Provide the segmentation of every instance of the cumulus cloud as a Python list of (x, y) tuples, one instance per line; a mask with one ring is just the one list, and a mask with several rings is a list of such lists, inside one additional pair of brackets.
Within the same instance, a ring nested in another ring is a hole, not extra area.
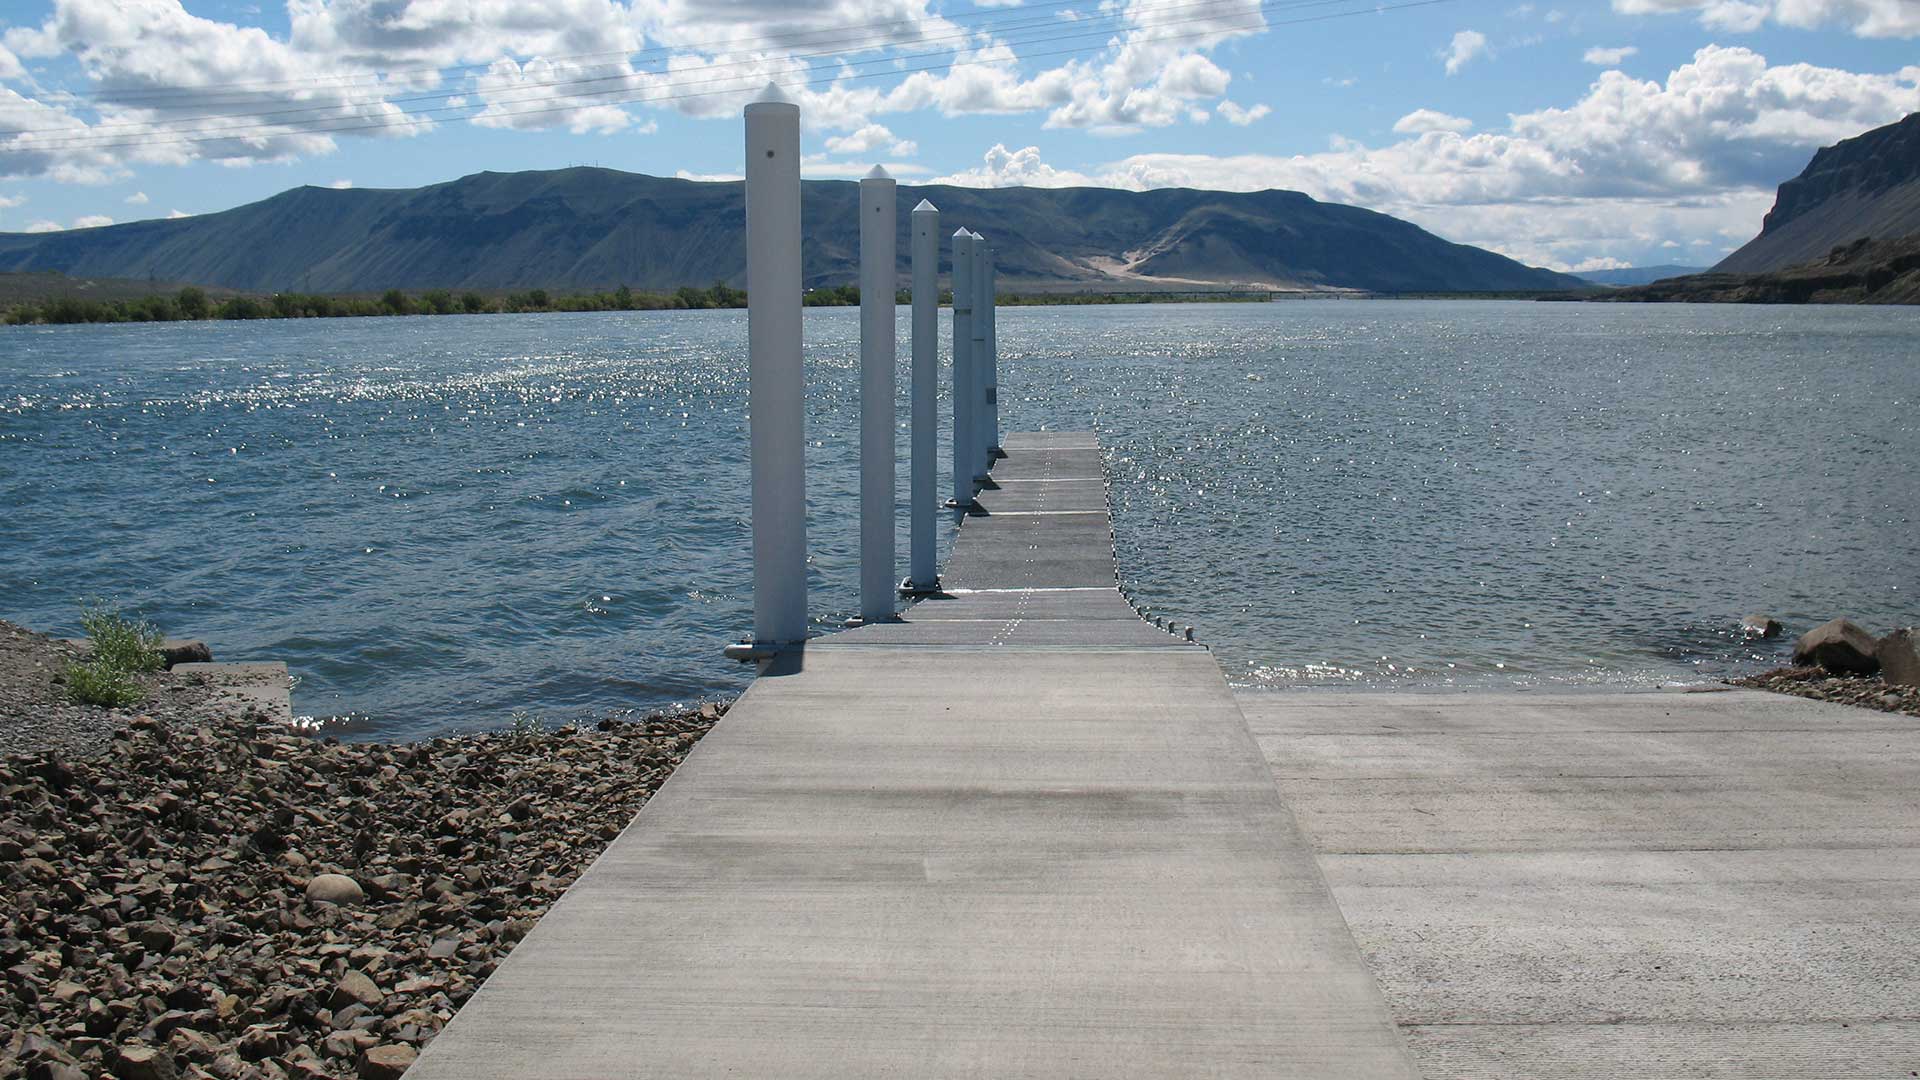
[(1222, 100), (1217, 107), (1219, 114), (1230, 123), (1239, 126), (1248, 126), (1271, 113), (1271, 107), (1265, 104), (1257, 104), (1250, 107), (1243, 107), (1230, 100)]
[(1751, 50), (1709, 46), (1658, 82), (1604, 71), (1572, 105), (1513, 115), (1505, 130), (1472, 133), (1443, 114), (1423, 109), (1401, 119), (1399, 140), (1376, 148), (1341, 138), (1326, 152), (1289, 156), (1148, 153), (1122, 158), (1085, 174), (1046, 166), (1033, 146), (1013, 153), (995, 145), (982, 167), (948, 177), (945, 182), (986, 186), (1096, 184), (1128, 188), (1191, 187), (1232, 190), (1291, 189), (1322, 199), (1365, 206), (1414, 221), (1450, 239), (1492, 248), (1531, 263), (1563, 268), (1593, 257), (1628, 257), (1678, 237), (1691, 245), (1727, 250), (1755, 234), (1780, 181), (1800, 171), (1814, 149), (1920, 109), (1920, 65), (1889, 74), (1865, 74), (1801, 64), (1773, 65)]
[(639, 90), (645, 84), (624, 60), (615, 65), (572, 62), (556, 62), (536, 57), (523, 63), (504, 57), (494, 61), (476, 80), (477, 98), (486, 105), (469, 119), (479, 126), (529, 130), (563, 127), (574, 134), (612, 133), (633, 124), (634, 118), (623, 105), (609, 102), (609, 96)]
[(354, 181), (349, 178), (341, 178), (330, 182), (327, 186), (332, 189), (337, 190), (347, 190), (354, 187)]
[(1584, 63), (1600, 66), (1616, 66), (1628, 58), (1637, 54), (1639, 50), (1635, 46), (1603, 47), (1596, 46), (1586, 50), (1583, 56)]
[(73, 227), (77, 229), (93, 228), (110, 225), (114, 223), (113, 217), (104, 215), (86, 215), (75, 219)]
[(179, 219), (194, 216), (177, 209), (172, 209), (166, 216), (168, 220)]
[(1009, 187), (1013, 186), (1052, 187), (1098, 186), (1102, 183), (1080, 172), (1056, 169), (1042, 162), (1038, 146), (1029, 146), (1011, 152), (1002, 144), (997, 143), (984, 154), (981, 166), (935, 179), (930, 183), (977, 187)]
[(29, 224), (24, 231), (29, 234), (33, 234), (63, 231), (64, 227), (56, 222), (49, 220), (39, 220)]
[(1857, 36), (1873, 38), (1909, 38), (1920, 36), (1920, 4), (1912, 0), (1612, 0), (1612, 9), (1628, 15), (1693, 13), (1701, 24), (1710, 29), (1735, 32), (1753, 32), (1769, 21), (1786, 26), (1811, 29), (1832, 25), (1843, 27)]
[(1474, 60), (1489, 54), (1488, 38), (1483, 34), (1473, 30), (1463, 30), (1455, 33), (1448, 47), (1439, 54), (1443, 60), (1446, 74), (1452, 77)]
[(17, 56), (3, 44), (0, 44), (0, 81), (24, 80), (27, 76), (25, 69)]
[(848, 155), (863, 155), (883, 152), (898, 157), (910, 157), (916, 153), (918, 148), (914, 141), (899, 139), (886, 127), (877, 123), (869, 123), (846, 135), (827, 138), (825, 145), (829, 153)]
[(1459, 133), (1471, 130), (1473, 123), (1469, 120), (1426, 108), (1421, 108), (1402, 116), (1393, 126), (1393, 131), (1402, 134), (1416, 134), (1438, 131)]
[(142, 191), (137, 191), (125, 198), (124, 202), (129, 205), (139, 206), (148, 204), (149, 200), (148, 196)]
[(27, 201), (27, 197), (23, 195), (10, 196), (6, 195), (0, 195), (0, 210), (9, 209), (23, 205)]

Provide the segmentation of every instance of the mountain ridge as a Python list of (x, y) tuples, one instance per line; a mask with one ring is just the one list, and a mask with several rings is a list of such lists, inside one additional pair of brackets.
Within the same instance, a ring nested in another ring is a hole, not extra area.
[[(42, 234), (0, 234), (0, 269), (138, 278), (150, 276), (256, 291), (373, 292), (391, 288), (674, 288), (681, 285), (744, 284), (744, 186), (577, 167), (547, 171), (485, 172), (417, 188), (294, 188), (260, 201), (211, 214)], [(1096, 289), (1240, 285), (1358, 291), (1554, 291), (1584, 287), (1580, 280), (1441, 238), (1391, 216), (1280, 190), (1237, 193), (1174, 188), (1135, 192), (1101, 188), (981, 188), (901, 184), (897, 271), (906, 279), (909, 208), (925, 197), (941, 208), (946, 231), (963, 224), (991, 237), (1003, 283)], [(858, 240), (857, 185), (852, 181), (803, 182), (803, 271), (808, 287), (851, 283), (856, 275)]]
[(1774, 206), (1765, 218), (1760, 234), (1712, 268), (1715, 273), (1768, 273), (1813, 263), (1860, 239), (1893, 240), (1920, 232), (1920, 111), (1817, 151), (1803, 172), (1780, 185)]

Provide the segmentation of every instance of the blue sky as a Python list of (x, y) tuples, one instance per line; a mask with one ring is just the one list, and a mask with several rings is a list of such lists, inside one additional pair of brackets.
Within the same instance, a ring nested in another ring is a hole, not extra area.
[(739, 106), (770, 78), (803, 104), (810, 177), (855, 177), (880, 160), (907, 182), (1291, 189), (1406, 217), (1443, 236), (1557, 268), (1711, 263), (1756, 233), (1778, 182), (1799, 170), (1815, 148), (1920, 109), (1920, 0), (1593, 0), (1577, 3), (1382, 0), (999, 0), (991, 5), (918, 0), (293, 0), (283, 6), (143, 0), (27, 0), (0, 14), (0, 231), (47, 230), (220, 210), (300, 185), (409, 187), (474, 173), (591, 164), (660, 175), (727, 178), (739, 171)]

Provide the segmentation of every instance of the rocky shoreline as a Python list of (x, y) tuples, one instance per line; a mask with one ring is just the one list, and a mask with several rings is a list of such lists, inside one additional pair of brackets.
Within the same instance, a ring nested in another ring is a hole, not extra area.
[(0, 758), (0, 1076), (47, 1080), (112, 1077), (129, 1080), (397, 1077), (559, 895), (626, 824), (725, 710), (713, 704), (691, 712), (605, 719), (592, 729), (470, 735), (402, 746), (317, 740), (253, 716), (216, 712), (156, 672), (150, 709), (65, 712), (36, 724), (17, 707), (41, 708), (63, 654), (57, 642), (1, 626), (0, 749), (37, 741), (34, 750)]
[(212, 712), (219, 691), (205, 679), (161, 670), (137, 678), (148, 697), (137, 710), (112, 710), (72, 703), (65, 694), (64, 667), (84, 657), (86, 651), (65, 640), (45, 636), (0, 619), (0, 755), (53, 750), (69, 757), (90, 757), (110, 750), (114, 732), (137, 714), (171, 722), (183, 722)]
[(1823, 701), (1920, 717), (1920, 688), (1889, 683), (1880, 675), (1858, 675), (1836, 674), (1817, 665), (1782, 668), (1731, 681), (1731, 685), (1792, 695)]

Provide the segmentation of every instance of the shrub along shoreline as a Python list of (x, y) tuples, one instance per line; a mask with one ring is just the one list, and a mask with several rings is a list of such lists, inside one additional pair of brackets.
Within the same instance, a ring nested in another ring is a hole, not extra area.
[[(0, 322), (9, 325), (202, 321), (399, 316), (671, 310), (745, 308), (747, 292), (718, 282), (706, 289), (684, 286), (670, 293), (637, 292), (624, 285), (612, 291), (556, 295), (544, 289), (488, 294), (476, 291), (429, 290), (415, 294), (392, 288), (379, 296), (284, 293), (213, 298), (200, 288), (189, 286), (172, 293), (103, 300), (63, 296), (13, 305), (0, 316)], [(1266, 302), (1269, 296), (1255, 292), (1186, 293), (1063, 293), (999, 294), (998, 306), (1069, 306), (1152, 303)], [(808, 289), (802, 301), (808, 307), (855, 306), (861, 301), (858, 286), (846, 285)], [(911, 303), (910, 290), (897, 291), (896, 304)], [(943, 290), (939, 303), (950, 306), (951, 293)]]

